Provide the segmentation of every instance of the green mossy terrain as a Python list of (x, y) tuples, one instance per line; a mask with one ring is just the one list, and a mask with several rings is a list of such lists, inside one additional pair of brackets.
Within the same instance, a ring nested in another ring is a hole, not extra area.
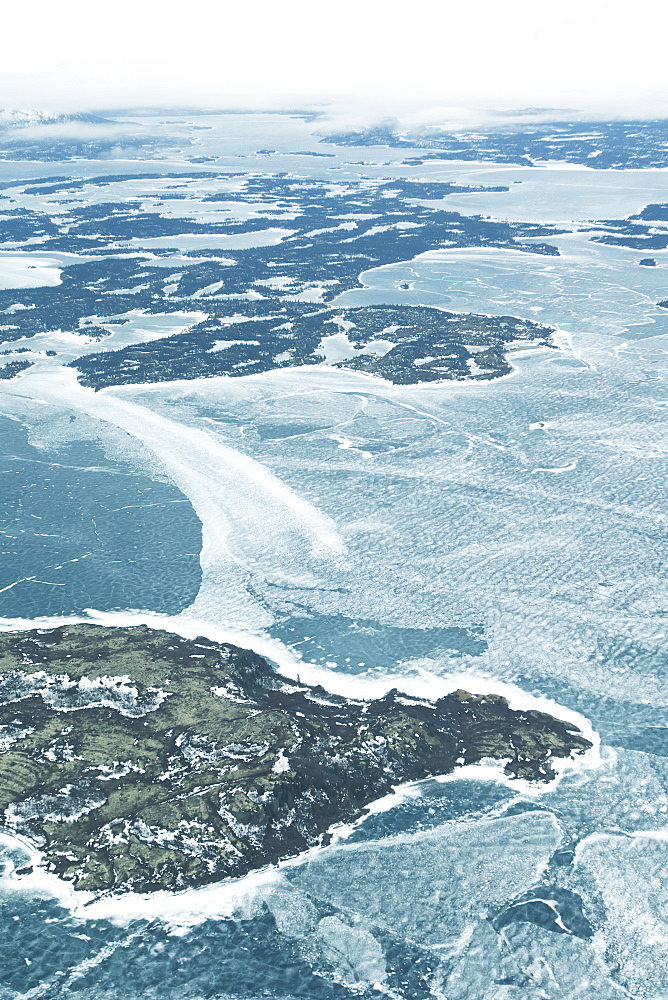
[(508, 774), (546, 781), (553, 776), (550, 760), (586, 750), (591, 744), (574, 728), (543, 713), (511, 711), (505, 698), (456, 692), (433, 703), (391, 692), (381, 699), (366, 702), (350, 700), (279, 677), (265, 659), (248, 650), (203, 639), (190, 640), (145, 627), (115, 628), (78, 623), (53, 630), (6, 633), (0, 636), (0, 804), (5, 826), (38, 844), (50, 869), (79, 888), (97, 891), (179, 889), (243, 874), (325, 842), (331, 824), (355, 820), (369, 803), (391, 791), (393, 785), (451, 771), (488, 757), (505, 760)]

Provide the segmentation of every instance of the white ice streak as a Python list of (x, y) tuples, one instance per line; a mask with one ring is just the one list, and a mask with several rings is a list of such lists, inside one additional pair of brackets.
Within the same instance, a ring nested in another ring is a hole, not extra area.
[(289, 236), (293, 234), (291, 230), (279, 228), (268, 228), (264, 230), (258, 230), (233, 234), (208, 233), (203, 235), (188, 233), (154, 237), (134, 237), (127, 240), (119, 241), (124, 246), (130, 246), (145, 249), (174, 248), (178, 250), (189, 251), (200, 249), (208, 249), (223, 248), (233, 250), (276, 245)]
[(202, 524), (203, 543), (200, 559), (203, 575), (202, 586), (190, 613), (208, 618), (209, 622), (234, 621), (241, 627), (259, 629), (271, 622), (271, 616), (247, 590), (248, 575), (255, 572), (266, 578), (285, 579), (275, 553), (294, 545), (292, 538), (307, 539), (312, 556), (319, 561), (341, 557), (346, 550), (332, 520), (298, 495), (253, 458), (224, 444), (213, 432), (176, 422), (109, 391), (95, 392), (79, 385), (74, 370), (55, 367), (35, 376), (21, 391), (41, 402), (67, 406), (118, 427), (148, 447), (156, 455), (176, 485), (188, 498)]

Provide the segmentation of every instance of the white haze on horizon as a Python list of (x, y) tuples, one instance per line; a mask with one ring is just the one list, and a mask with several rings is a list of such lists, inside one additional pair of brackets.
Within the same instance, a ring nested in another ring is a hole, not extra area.
[(485, 121), (481, 109), (531, 106), (584, 109), (594, 116), (650, 116), (668, 113), (668, 76), (664, 70), (668, 6), (621, 0), (562, 0), (557, 4), (525, 0), (452, 2), (400, 4), (393, 0), (343, 0), (330, 7), (303, 0), (261, 1), (246, 5), (202, 0), (191, 7), (169, 0), (117, 1), (110, 7), (77, 0), (35, 0), (32, 4), (3, 11), (3, 55), (0, 67), (0, 107), (69, 111), (138, 107), (277, 108), (329, 106), (336, 118), (360, 124), (396, 113), (405, 123)]

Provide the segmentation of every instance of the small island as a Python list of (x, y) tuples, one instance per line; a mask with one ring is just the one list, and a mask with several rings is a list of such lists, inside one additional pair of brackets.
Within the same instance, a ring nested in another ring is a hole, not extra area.
[(14, 361), (11, 361), (0, 366), (0, 380), (8, 380), (17, 376), (31, 367), (32, 367), (32, 362), (23, 360), (18, 360)]
[(393, 691), (374, 701), (351, 700), (281, 677), (266, 659), (247, 649), (199, 638), (192, 640), (146, 627), (109, 627), (76, 623), (54, 629), (4, 633), (0, 638), (0, 799), (4, 828), (26, 837), (40, 849), (45, 866), (80, 889), (102, 892), (178, 890), (248, 873), (327, 842), (331, 825), (357, 820), (369, 804), (399, 784), (453, 771), (456, 767), (490, 758), (504, 762), (507, 775), (545, 782), (554, 776), (552, 761), (586, 751), (591, 745), (574, 726), (538, 711), (513, 711), (503, 697), (457, 691), (432, 703)]
[(119, 385), (213, 376), (241, 377), (274, 370), (327, 364), (333, 367), (379, 376), (395, 384), (416, 384), (450, 380), (487, 381), (512, 372), (509, 355), (519, 348), (554, 347), (552, 328), (533, 321), (505, 315), (493, 316), (452, 312), (433, 307), (397, 305), (376, 305), (348, 308), (292, 304), (279, 306), (272, 300), (246, 304), (243, 315), (221, 328), (217, 319), (206, 319), (179, 335), (108, 352), (94, 353), (71, 362), (82, 385), (96, 389)]

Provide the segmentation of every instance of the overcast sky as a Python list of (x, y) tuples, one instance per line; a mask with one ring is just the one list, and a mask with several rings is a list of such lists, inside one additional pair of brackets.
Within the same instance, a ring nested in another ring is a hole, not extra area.
[(600, 107), (612, 113), (668, 111), (667, 34), (668, 4), (656, 0), (461, 0), (384, 0), (272, 0), (178, 0), (115, 0), (107, 5), (88, 0), (34, 0), (8, 8), (7, 0), (2, 13), (2, 57), (0, 63), (0, 108), (32, 107), (59, 110), (166, 104), (219, 107), (244, 104), (286, 105), (330, 98), (390, 112), (393, 107), (540, 105)]

